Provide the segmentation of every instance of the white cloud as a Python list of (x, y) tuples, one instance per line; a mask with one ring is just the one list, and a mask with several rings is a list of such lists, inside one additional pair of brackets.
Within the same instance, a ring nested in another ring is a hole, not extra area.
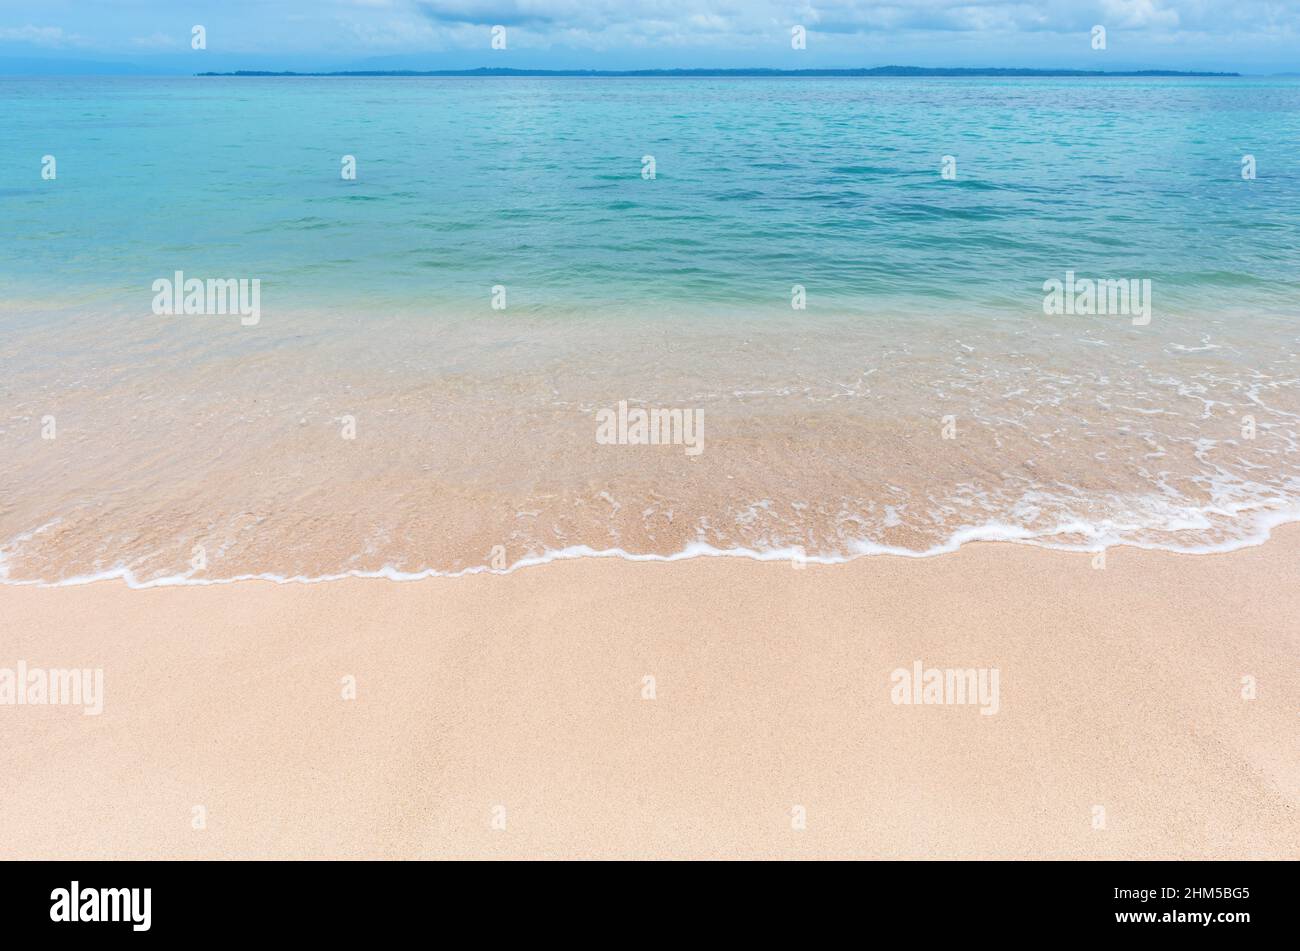
[(1109, 21), (1123, 28), (1142, 28), (1154, 26), (1168, 28), (1176, 28), (1181, 20), (1177, 11), (1165, 8), (1158, 0), (1103, 0), (1102, 7), (1105, 16)]
[[(1073, 32), (1103, 21), (1125, 29), (1175, 30), (1186, 18), (1208, 25), (1225, 17), (1223, 8), (1202, 0), (515, 0), (407, 0), (411, 7), (436, 24), (514, 25), (540, 31), (565, 29), (592, 32), (617, 29), (651, 34), (669, 29), (707, 29), (745, 33), (785, 24), (802, 24), (828, 32), (844, 33), (907, 29), (949, 32), (984, 32), (990, 30)], [(1280, 16), (1292, 23), (1300, 22), (1300, 5), (1293, 0), (1238, 0), (1231, 6), (1235, 20), (1264, 22)]]
[[(1294, 39), (1300, 32), (1300, 0), (993, 0), (276, 0), (223, 0), (205, 13), (211, 59), (220, 55), (339, 65), (367, 55), (440, 56), (460, 62), (488, 49), (488, 26), (507, 25), (510, 52), (528, 52), (536, 64), (588, 65), (586, 54), (637, 51), (636, 66), (663, 62), (698, 65), (745, 62), (775, 66), (795, 23), (808, 28), (808, 65), (851, 65), (909, 60), (923, 64), (957, 65), (969, 62), (1052, 66), (1075, 50), (1091, 51), (1085, 40), (1094, 23), (1109, 28), (1112, 58), (1130, 65), (1162, 62), (1151, 55), (1165, 50), (1166, 62), (1224, 62), (1249, 67), (1258, 59), (1242, 52), (1257, 49), (1283, 69), (1300, 69)], [(188, 19), (179, 20), (175, 0), (134, 0), (108, 4), (86, 0), (57, 0), (44, 8), (48, 26), (21, 25), (0, 12), (0, 42), (132, 53), (179, 54), (187, 48)], [(599, 65), (618, 65), (608, 54)]]
[(0, 27), (0, 42), (12, 42), (29, 43), (36, 46), (56, 48), (85, 45), (85, 40), (77, 35), (66, 33), (61, 27), (53, 26), (40, 27), (30, 24), (19, 27)]
[(160, 32), (155, 32), (147, 36), (134, 37), (130, 42), (132, 46), (139, 49), (158, 50), (177, 49), (183, 46), (178, 37)]

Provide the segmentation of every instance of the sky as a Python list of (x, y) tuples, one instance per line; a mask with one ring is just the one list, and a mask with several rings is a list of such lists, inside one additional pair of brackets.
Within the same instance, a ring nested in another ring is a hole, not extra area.
[[(175, 74), (238, 69), (459, 69), (486, 66), (613, 69), (699, 67), (843, 68), (886, 65), (1056, 67), (1123, 70), (1144, 68), (1234, 71), (1256, 74), (1300, 71), (1300, 0), (809, 0), (221, 0), (214, 2), (167, 0), (0, 0), (0, 74), (124, 72)], [(798, 25), (806, 30), (806, 49), (792, 50), (791, 30)], [(207, 49), (191, 49), (193, 26), (204, 26)], [(1106, 49), (1093, 49), (1093, 27), (1106, 27)], [(492, 49), (492, 27), (504, 27), (505, 49)]]

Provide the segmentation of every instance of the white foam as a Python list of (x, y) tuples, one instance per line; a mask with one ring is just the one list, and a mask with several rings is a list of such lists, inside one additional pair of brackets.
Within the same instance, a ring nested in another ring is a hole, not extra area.
[[(996, 521), (958, 528), (943, 542), (921, 551), (862, 540), (851, 543), (849, 555), (808, 555), (798, 545), (759, 550), (740, 547), (722, 549), (703, 542), (693, 542), (673, 554), (633, 553), (620, 548), (594, 549), (586, 545), (565, 547), (522, 559), (502, 569), (476, 565), (453, 572), (429, 568), (409, 573), (389, 566), (370, 571), (357, 570), (317, 576), (258, 573), (219, 578), (202, 578), (187, 574), (142, 580), (126, 567), (54, 581), (9, 579), (0, 549), (0, 584), (63, 587), (119, 580), (135, 590), (160, 587), (221, 585), (249, 581), (264, 581), (280, 584), (314, 584), (356, 578), (379, 578), (394, 581), (416, 581), (431, 578), (455, 578), (480, 574), (504, 574), (557, 561), (587, 558), (615, 558), (636, 562), (673, 562), (700, 557), (739, 557), (764, 562), (798, 562), (804, 564), (834, 565), (878, 555), (925, 559), (955, 552), (971, 542), (1002, 542), (1024, 544), (1055, 550), (1094, 553), (1118, 546), (1191, 555), (1221, 554), (1264, 544), (1278, 525), (1300, 522), (1300, 507), (1277, 509), (1256, 502), (1205, 510), (1208, 515), (1236, 516), (1255, 510), (1252, 530), (1219, 543), (1176, 545), (1145, 542), (1126, 536), (1124, 532), (1151, 526), (1066, 522), (1040, 532)], [(1185, 524), (1187, 529), (1208, 528), (1212, 523), (1205, 519)], [(1062, 536), (1082, 537), (1088, 540), (1077, 544), (1058, 540)], [(22, 537), (28, 538), (44, 530), (45, 526)]]

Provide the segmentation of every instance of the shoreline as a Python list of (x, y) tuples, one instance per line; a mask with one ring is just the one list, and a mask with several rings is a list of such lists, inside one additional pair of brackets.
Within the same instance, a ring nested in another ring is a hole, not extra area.
[[(540, 553), (592, 549), (673, 555), (696, 546), (765, 551), (796, 545), (829, 559), (866, 552), (931, 553), (971, 537), (1028, 536), (1085, 549), (1129, 541), (1166, 547), (1224, 547), (1255, 539), (1300, 501), (1293, 433), (1298, 406), (1292, 326), (1274, 318), (1235, 324), (1228, 313), (1143, 336), (1123, 323), (1007, 321), (872, 325), (834, 317), (792, 323), (703, 324), (653, 343), (594, 319), (551, 322), (513, 315), (498, 322), (439, 323), (439, 345), (410, 344), (408, 316), (395, 317), (360, 356), (356, 325), (324, 318), (309, 366), (298, 351), (310, 323), (213, 326), (209, 323), (78, 319), (66, 335), (56, 320), (18, 335), (10, 422), (0, 432), (8, 506), (0, 516), (0, 574), (16, 580), (88, 579), (128, 565), (136, 581), (196, 577), (322, 578), (357, 570), (411, 574), (507, 566)], [(650, 430), (610, 441), (601, 415), (627, 408), (681, 422), (656, 444)], [(53, 378), (40, 357), (70, 338), (79, 342)], [(582, 342), (604, 327), (597, 359)], [(95, 354), (120, 354), (106, 367)], [(687, 416), (697, 420), (687, 446)]]
[[(473, 565), (454, 571), (429, 567), (408, 573), (387, 565), (378, 569), (365, 569), (315, 576), (288, 576), (264, 573), (211, 578), (177, 575), (140, 581), (129, 568), (119, 567), (91, 576), (76, 576), (55, 581), (36, 579), (10, 579), (3, 574), (3, 560), (0, 556), (0, 588), (8, 586), (50, 589), (122, 582), (130, 590), (195, 586), (199, 587), (264, 582), (280, 585), (313, 585), (352, 580), (380, 580), (406, 582), (467, 577), (484, 574), (502, 576), (559, 562), (612, 559), (632, 563), (669, 563), (718, 558), (793, 565), (831, 567), (879, 557), (920, 560), (957, 554), (971, 545), (1011, 545), (1069, 554), (1090, 556), (1120, 550), (1194, 556), (1227, 555), (1268, 544), (1279, 530), (1290, 532), (1293, 525), (1300, 526), (1300, 511), (1265, 509), (1278, 517), (1261, 519), (1261, 534), (1233, 539), (1219, 547), (1176, 548), (1125, 541), (1106, 542), (1093, 547), (1052, 544), (1044, 540), (1068, 533), (1063, 530), (1045, 534), (1016, 536), (1015, 526), (989, 525), (959, 529), (943, 544), (921, 552), (870, 543), (858, 543), (867, 550), (845, 555), (809, 554), (797, 547), (757, 550), (745, 548), (720, 549), (703, 542), (694, 542), (671, 554), (628, 552), (620, 548), (595, 550), (585, 544), (526, 557), (499, 569), (491, 564)], [(30, 538), (44, 530), (45, 525), (22, 537)]]
[[(833, 567), (710, 557), (640, 565), (621, 559), (562, 559), (545, 572), (517, 571), (399, 585), (234, 583), (131, 589), (123, 585), (0, 586), (8, 632), (0, 665), (103, 670), (103, 713), (94, 716), (62, 706), (1, 706), (10, 768), (0, 780), (4, 858), (889, 857), (918, 858), (1286, 858), (1300, 849), (1300, 770), (1294, 744), (1300, 634), (1300, 528), (1279, 527), (1267, 543), (1204, 559), (1117, 546), (1098, 570), (1091, 556), (1017, 544), (972, 543), (944, 558), (861, 558)], [(1000, 700), (991, 716), (972, 705), (893, 703), (891, 672), (923, 666), (999, 671)], [(1255, 699), (1244, 699), (1243, 677), (1254, 677)]]

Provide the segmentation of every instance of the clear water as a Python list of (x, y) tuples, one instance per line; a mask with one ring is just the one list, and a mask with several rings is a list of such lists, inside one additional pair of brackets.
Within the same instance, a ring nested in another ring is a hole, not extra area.
[[(1300, 395), (1300, 82), (1295, 80), (225, 79), (0, 79), (0, 269), (4, 412), (0, 422), (0, 569), (11, 582), (123, 574), (136, 581), (464, 570), (564, 551), (805, 553), (830, 559), (874, 551), (937, 552), (978, 536), (1090, 547), (1125, 542), (1201, 552), (1250, 542), (1298, 510)], [(706, 450), (597, 444), (595, 414), (620, 402), (703, 412)], [(187, 277), (260, 279), (260, 320), (154, 314), (152, 282), (181, 270)], [(1082, 277), (1151, 281), (1151, 323), (1136, 325), (1125, 315), (1044, 315), (1044, 282), (1070, 270)], [(342, 156), (356, 156), (356, 180), (340, 177)], [(56, 157), (57, 179), (41, 179), (43, 155)], [(807, 309), (791, 309), (792, 286), (806, 288)], [(943, 155), (956, 158), (956, 180), (941, 177)], [(492, 309), (493, 286), (506, 288), (506, 309)], [(1258, 163), (1254, 180), (1241, 177), (1245, 154)]]

